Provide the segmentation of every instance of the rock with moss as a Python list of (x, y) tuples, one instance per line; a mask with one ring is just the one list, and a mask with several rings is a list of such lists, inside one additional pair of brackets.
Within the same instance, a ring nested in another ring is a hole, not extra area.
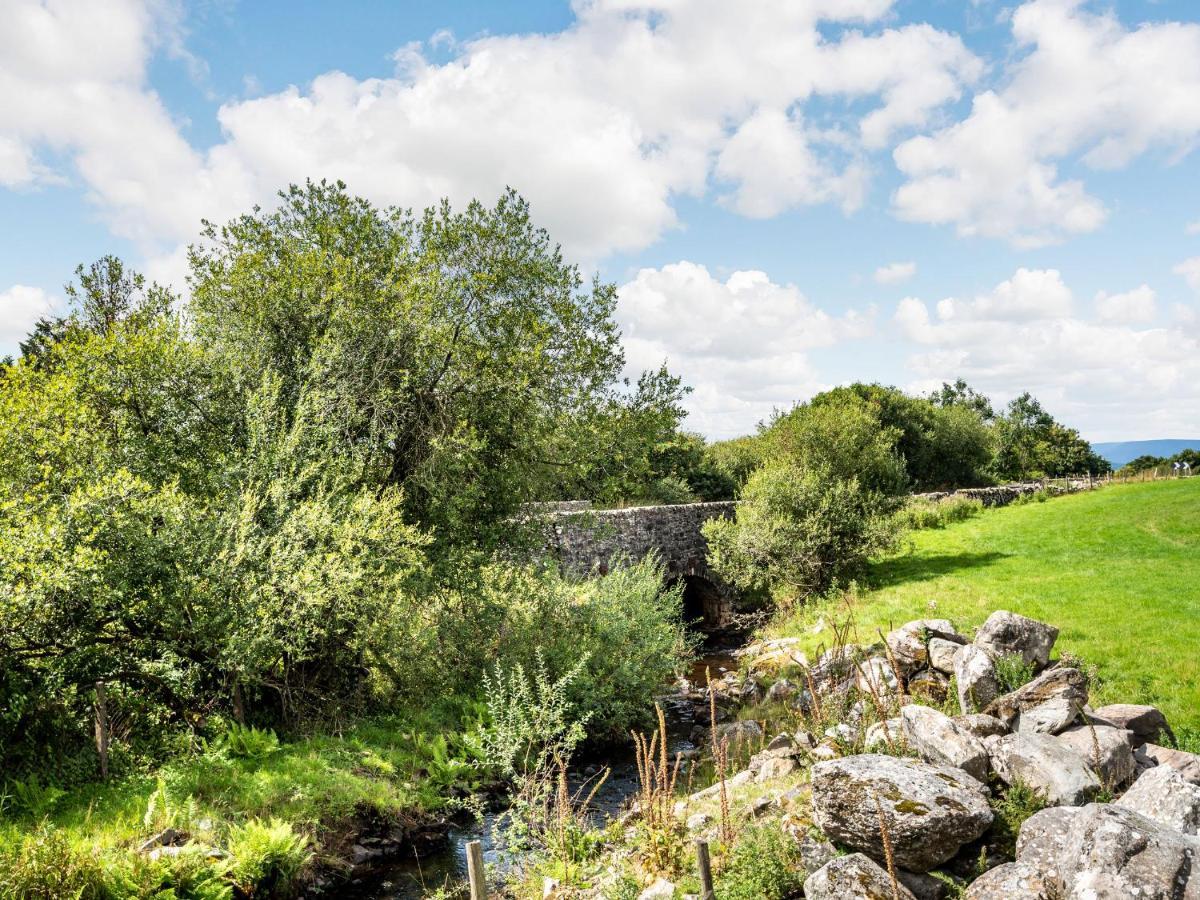
[(928, 655), (930, 668), (951, 676), (954, 672), (955, 659), (961, 651), (963, 644), (958, 642), (939, 637), (932, 637), (928, 645)]
[(997, 718), (1012, 730), (1026, 732), (1040, 732), (1056, 734), (1064, 730), (1075, 721), (1088, 700), (1086, 676), (1076, 668), (1060, 667), (1048, 670), (1016, 690), (995, 699), (983, 711)]
[(885, 857), (880, 818), (888, 832), (896, 865), (914, 871), (926, 871), (952, 858), (962, 845), (979, 838), (992, 822), (993, 814), (987, 800), (988, 788), (961, 770), (911, 759), (875, 754), (864, 754), (815, 764), (812, 770), (812, 804), (814, 821), (831, 839), (882, 861)]
[(1050, 805), (1076, 806), (1088, 802), (1098, 794), (1102, 787), (1100, 780), (1085, 757), (1059, 742), (1052, 736), (1040, 733), (1015, 733), (995, 739), (990, 749), (991, 766), (996, 775), (1007, 784), (1023, 783), (1041, 796)]
[(1056, 878), (1060, 858), (1072, 825), (1079, 812), (1078, 807), (1053, 806), (1038, 811), (1025, 820), (1020, 827), (1016, 845), (1016, 855), (1018, 859), (1031, 866)]
[(999, 610), (992, 613), (975, 635), (974, 644), (988, 652), (994, 658), (1018, 653), (1025, 662), (1040, 670), (1048, 664), (1051, 651), (1059, 633), (1057, 628), (1030, 618), (1006, 611)]
[(999, 720), (992, 716), (980, 713), (952, 716), (953, 720), (958, 726), (981, 739), (993, 736), (1001, 736), (1008, 733), (1009, 729)]
[(1117, 805), (1130, 809), (1163, 826), (1191, 835), (1200, 834), (1200, 787), (1187, 781), (1178, 771), (1168, 766), (1157, 766), (1143, 772), (1125, 794), (1117, 801)]
[(960, 644), (966, 642), (964, 637), (958, 633), (950, 621), (942, 619), (925, 619), (911, 621), (888, 633), (885, 640), (891, 655), (901, 672), (906, 675), (928, 666), (930, 662), (929, 644), (934, 639)]
[(887, 871), (868, 857), (860, 853), (835, 858), (807, 878), (804, 884), (804, 897), (808, 900), (916, 900), (913, 894), (901, 884), (893, 882)]

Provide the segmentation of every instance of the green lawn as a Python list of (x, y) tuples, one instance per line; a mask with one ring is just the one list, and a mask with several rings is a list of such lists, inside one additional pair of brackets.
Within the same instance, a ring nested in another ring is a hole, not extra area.
[[(931, 615), (952, 619), (960, 628), (974, 628), (996, 609), (1006, 609), (1059, 626), (1058, 650), (1071, 652), (1098, 666), (1104, 683), (1095, 702), (1142, 702), (1160, 705), (1173, 725), (1200, 729), (1200, 477), (1184, 480), (1110, 486), (1093, 492), (984, 512), (975, 518), (938, 530), (914, 532), (906, 551), (872, 566), (869, 590), (860, 593), (854, 605), (859, 637), (870, 640), (877, 628)], [(814, 633), (814, 619), (838, 615), (828, 606), (800, 613), (780, 630), (805, 635), (812, 644), (829, 639), (829, 630)]]

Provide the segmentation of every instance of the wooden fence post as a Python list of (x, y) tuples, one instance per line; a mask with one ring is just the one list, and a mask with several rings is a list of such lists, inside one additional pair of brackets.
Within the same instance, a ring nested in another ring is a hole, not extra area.
[(100, 762), (101, 778), (107, 780), (109, 769), (109, 747), (110, 743), (109, 724), (106, 703), (106, 688), (104, 680), (95, 682), (95, 739)]
[(466, 851), (468, 870), (468, 876), (470, 888), (470, 900), (487, 900), (487, 890), (481, 841), (477, 840), (466, 843)]
[(695, 842), (701, 887), (700, 900), (715, 900), (715, 895), (712, 877), (710, 856), (707, 842), (703, 840), (696, 840)]

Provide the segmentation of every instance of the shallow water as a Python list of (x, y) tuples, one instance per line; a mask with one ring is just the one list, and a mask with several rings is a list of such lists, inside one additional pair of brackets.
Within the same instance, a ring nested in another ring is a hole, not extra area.
[[(512, 868), (519, 860), (498, 844), (495, 829), (500, 813), (490, 812), (474, 825), (451, 829), (445, 847), (421, 857), (402, 858), (383, 861), (362, 874), (343, 894), (361, 900), (419, 900), (442, 888), (462, 885), (466, 879), (465, 845), (474, 839), (481, 842), (486, 863), (501, 870)], [(638, 775), (633, 746), (631, 742), (606, 751), (601, 758), (589, 760), (571, 773), (571, 788), (584, 796), (604, 768), (610, 768), (610, 774), (592, 799), (589, 809), (598, 826), (623, 812), (638, 789)], [(660, 698), (667, 724), (669, 755), (694, 748), (688, 739), (694, 724), (691, 705), (674, 693)], [(714, 679), (738, 665), (729, 651), (708, 650), (694, 660), (686, 677), (694, 686), (704, 686), (706, 668)]]

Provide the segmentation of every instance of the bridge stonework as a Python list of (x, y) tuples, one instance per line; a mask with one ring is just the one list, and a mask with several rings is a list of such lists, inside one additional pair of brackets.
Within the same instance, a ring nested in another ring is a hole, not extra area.
[(703, 523), (718, 517), (731, 518), (737, 505), (731, 501), (601, 510), (551, 512), (552, 549), (565, 573), (581, 576), (597, 572), (604, 573), (615, 556), (623, 555), (637, 561), (654, 551), (663, 563), (669, 580), (683, 582), (685, 617), (700, 621), (702, 630), (717, 630), (729, 624), (734, 610), (734, 592), (710, 570), (707, 559), (707, 544), (701, 531)]

